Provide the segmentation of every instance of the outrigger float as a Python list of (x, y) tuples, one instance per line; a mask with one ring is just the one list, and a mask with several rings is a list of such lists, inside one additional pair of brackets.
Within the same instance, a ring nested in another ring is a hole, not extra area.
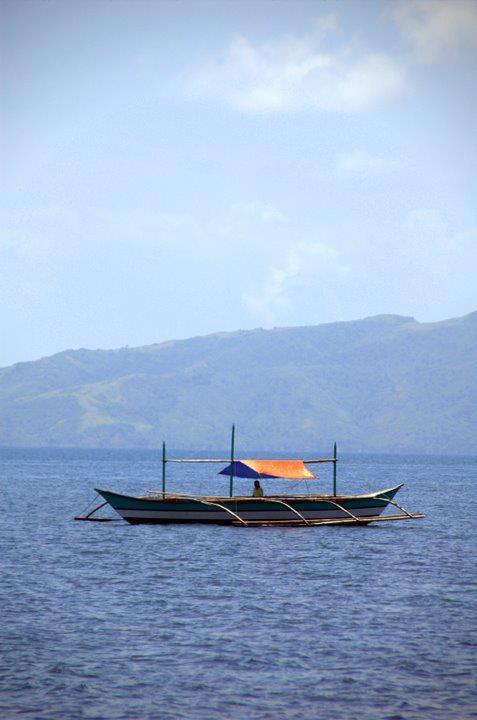
[[(337, 495), (337, 447), (335, 442), (333, 457), (302, 460), (237, 460), (234, 455), (235, 439), (235, 429), (233, 425), (230, 459), (179, 459), (166, 457), (166, 446), (163, 442), (162, 465), (162, 490), (149, 490), (146, 496), (132, 496), (101, 489), (95, 489), (104, 500), (84, 516), (76, 516), (74, 520), (107, 521), (113, 518), (94, 517), (95, 513), (106, 505), (110, 506), (129, 524), (150, 523), (208, 523), (247, 527), (270, 526), (365, 525), (373, 522), (391, 521), (423, 518), (423, 513), (411, 513), (393, 499), (402, 484), (385, 490), (362, 495)], [(166, 463), (229, 463), (219, 474), (229, 476), (229, 496), (207, 496), (170, 493), (166, 491)], [(285, 494), (256, 497), (234, 495), (234, 478), (309, 480), (317, 477), (306, 465), (333, 463), (333, 494)], [(401, 513), (381, 516), (389, 504), (398, 509)]]

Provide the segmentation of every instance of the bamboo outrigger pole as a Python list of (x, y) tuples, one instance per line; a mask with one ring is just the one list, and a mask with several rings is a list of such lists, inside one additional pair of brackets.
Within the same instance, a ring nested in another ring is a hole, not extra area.
[(233, 423), (232, 427), (231, 444), (231, 451), (230, 470), (229, 493), (230, 497), (234, 496), (233, 495), (233, 489), (234, 467), (234, 456), (235, 434), (235, 426)]
[(216, 458), (201, 458), (197, 459), (181, 458), (168, 458), (166, 462), (173, 463), (221, 463), (221, 464), (229, 462), (230, 458), (224, 458), (220, 459)]
[(332, 458), (325, 458), (317, 459), (313, 458), (311, 459), (305, 459), (304, 457), (303, 462), (306, 464), (312, 464), (327, 463), (331, 463), (335, 462), (335, 458), (331, 457)]

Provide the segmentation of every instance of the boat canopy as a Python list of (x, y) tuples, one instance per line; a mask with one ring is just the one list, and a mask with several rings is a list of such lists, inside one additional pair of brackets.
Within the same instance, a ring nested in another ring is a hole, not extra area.
[[(241, 460), (233, 462), (233, 476), (240, 478), (258, 479), (261, 478), (312, 479), (318, 477), (311, 472), (301, 460)], [(224, 475), (230, 475), (231, 469), (230, 464), (218, 473)]]

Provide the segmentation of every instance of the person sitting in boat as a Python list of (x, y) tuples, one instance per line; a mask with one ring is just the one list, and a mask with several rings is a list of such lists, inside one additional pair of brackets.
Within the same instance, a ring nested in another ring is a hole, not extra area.
[(263, 497), (264, 493), (259, 481), (260, 480), (255, 480), (254, 483), (253, 497)]

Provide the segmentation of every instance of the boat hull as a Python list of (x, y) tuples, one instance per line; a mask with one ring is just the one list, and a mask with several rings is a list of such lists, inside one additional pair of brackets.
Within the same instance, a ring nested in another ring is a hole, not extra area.
[(380, 516), (399, 489), (398, 486), (375, 494), (356, 496), (317, 496), (273, 496), (262, 499), (243, 497), (225, 498), (219, 497), (157, 496), (139, 497), (124, 495), (104, 490), (96, 490), (122, 518), (131, 524), (148, 523), (187, 523), (238, 524), (242, 521), (249, 522), (280, 522), (295, 521), (301, 518), (313, 521), (344, 521), (349, 523), (353, 516), (357, 518), (376, 518)]

